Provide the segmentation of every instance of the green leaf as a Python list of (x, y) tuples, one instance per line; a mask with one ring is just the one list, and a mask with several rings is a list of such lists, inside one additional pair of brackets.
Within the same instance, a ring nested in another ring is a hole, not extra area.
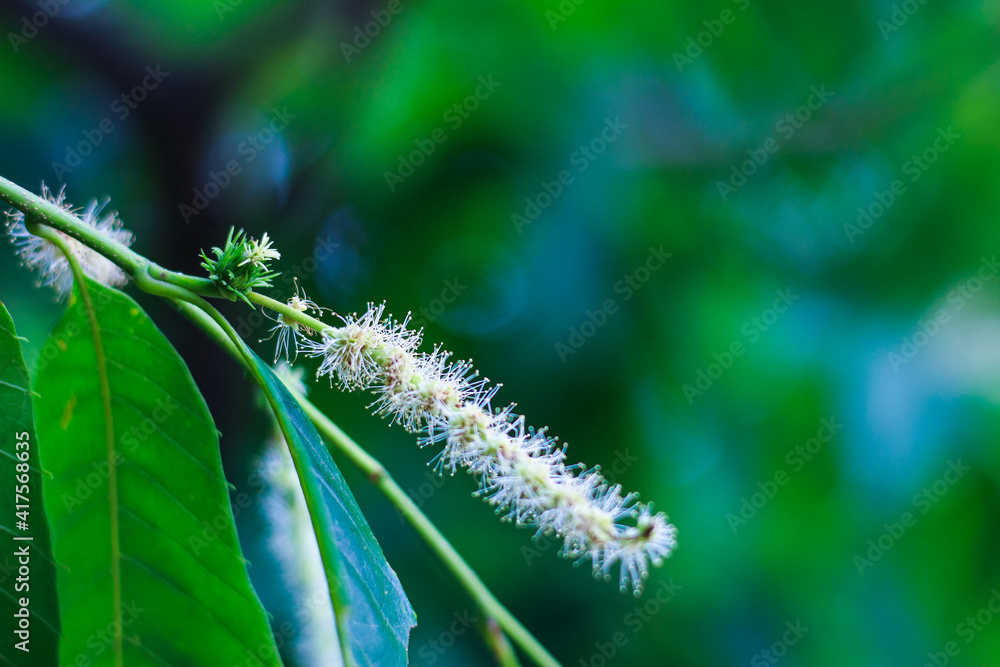
[[(4, 305), (0, 301), (0, 448), (0, 531), (4, 543), (0, 568), (0, 608), (5, 630), (0, 641), (0, 663), (18, 666), (49, 667), (58, 665), (59, 616), (55, 584), (56, 576), (49, 529), (43, 506), (42, 476), (32, 408), (29, 378), (13, 322)], [(28, 600), (28, 635), (17, 637), (23, 619), (13, 615), (22, 610), (20, 600)], [(17, 571), (23, 562), (16, 553), (27, 549), (29, 574), (26, 580)], [(16, 512), (25, 510), (15, 505), (27, 505), (27, 515), (16, 516)], [(29, 467), (27, 472), (15, 469), (18, 464)], [(21, 519), (26, 519), (27, 528), (19, 527)], [(21, 645), (26, 651), (14, 647), (26, 639)], [(27, 456), (27, 461), (20, 460), (19, 456)]]
[(416, 616), (395, 573), (389, 565), (354, 497), (310, 419), (305, 415), (294, 398), (266, 364), (244, 345), (243, 349), (253, 363), (290, 449), (316, 532), (340, 628), (341, 643), (348, 660), (365, 667), (406, 666), (409, 630), (416, 624)]
[(251, 585), (237, 538), (213, 420), (182, 359), (137, 304), (122, 293), (87, 281), (84, 290), (78, 282), (73, 303), (47, 344), (60, 351), (38, 372), (36, 405), (42, 461), (53, 477), (45, 486), (45, 502), (52, 525), (54, 553), (61, 567), (57, 579), (64, 631), (59, 653), (65, 665), (177, 665), (214, 667), (280, 665), (266, 615)]

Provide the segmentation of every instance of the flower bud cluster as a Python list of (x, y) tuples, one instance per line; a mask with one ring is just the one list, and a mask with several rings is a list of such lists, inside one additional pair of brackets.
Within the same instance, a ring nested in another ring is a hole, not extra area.
[(269, 262), (280, 258), (280, 253), (271, 247), (271, 242), (265, 233), (260, 241), (247, 236), (243, 230), (236, 231), (231, 227), (223, 248), (216, 247), (212, 248), (213, 257), (202, 251), (202, 266), (208, 273), (210, 278), (222, 294), (233, 301), (240, 299), (252, 306), (246, 294), (254, 288), (271, 286), (271, 281), (280, 274), (269, 269)]

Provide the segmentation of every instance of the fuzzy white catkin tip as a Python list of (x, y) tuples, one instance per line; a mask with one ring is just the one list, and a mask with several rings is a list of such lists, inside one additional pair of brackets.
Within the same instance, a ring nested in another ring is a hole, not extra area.
[(302, 490), (286, 445), (282, 437), (276, 433), (269, 442), (261, 459), (259, 471), (267, 486), (263, 507), (268, 520), (269, 546), (279, 561), (283, 575), (295, 600), (295, 615), (298, 621), (299, 634), (296, 643), (296, 654), (302, 665), (343, 665), (343, 660), (337, 641), (337, 631), (321, 556)]
[[(73, 287), (73, 275), (68, 261), (62, 251), (48, 240), (36, 236), (27, 231), (23, 212), (7, 212), (7, 232), (24, 266), (38, 273), (37, 285), (52, 287), (60, 300), (69, 295)], [(41, 188), (42, 196), (48, 201), (77, 216), (83, 223), (92, 227), (106, 236), (126, 246), (131, 246), (135, 236), (128, 230), (123, 228), (116, 212), (104, 212), (108, 201), (99, 202), (95, 200), (83, 209), (73, 207), (65, 201), (65, 187), (54, 193), (43, 184)], [(121, 286), (127, 282), (127, 274), (111, 261), (69, 236), (57, 231), (65, 240), (68, 247), (80, 264), (84, 274), (96, 282), (108, 286)]]
[(610, 485), (597, 470), (566, 464), (565, 448), (543, 430), (527, 428), (524, 417), (513, 413), (513, 405), (495, 411), (491, 404), (498, 388), (479, 378), (468, 361), (449, 362), (450, 354), (437, 346), (430, 352), (417, 352), (422, 332), (407, 329), (407, 320), (397, 321), (384, 315), (384, 305), (371, 305), (363, 315), (343, 317), (343, 326), (324, 330), (316, 340), (301, 332), (298, 347), (307, 355), (322, 360), (316, 376), (326, 376), (347, 390), (366, 389), (375, 391), (374, 411), (414, 432), (422, 432), (421, 445), (444, 443), (435, 460), (438, 469), (453, 473), (461, 467), (480, 478), (480, 494), (510, 521), (536, 529), (536, 535), (556, 535), (563, 540), (562, 556), (590, 561), (595, 575), (608, 578), (617, 565), (621, 590), (640, 592), (651, 565), (658, 566), (676, 547), (676, 530), (664, 513), (654, 513), (652, 506), (637, 502), (635, 494), (623, 494), (620, 485)]

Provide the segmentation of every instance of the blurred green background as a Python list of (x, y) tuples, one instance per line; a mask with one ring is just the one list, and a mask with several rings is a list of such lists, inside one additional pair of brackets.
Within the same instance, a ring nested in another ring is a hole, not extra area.
[[(1000, 406), (1000, 187), (999, 2), (758, 3), (754, 2), (398, 2), (9, 0), (0, 4), (0, 174), (32, 189), (66, 183), (70, 202), (107, 195), (137, 238), (135, 248), (167, 266), (199, 274), (197, 251), (222, 242), (230, 225), (273, 236), (287, 276), (297, 275), (311, 298), (344, 313), (384, 299), (394, 314), (414, 311), (430, 342), (440, 341), (504, 386), (499, 396), (569, 443), (569, 459), (588, 462), (671, 515), (681, 544), (637, 600), (555, 556), (558, 549), (496, 520), (467, 476), (438, 481), (412, 436), (369, 415), (366, 397), (313, 386), (313, 399), (385, 464), (501, 598), (565, 665), (995, 665), (1000, 648), (1000, 454), (996, 438)], [(453, 616), (475, 609), (386, 502), (345, 464), (345, 473), (420, 617), (410, 645), (412, 665), (479, 665), (491, 660), (473, 631), (451, 637)], [(253, 392), (236, 367), (170, 309), (137, 295), (191, 366), (221, 428), (228, 478), (246, 491), (267, 427), (266, 414), (246, 411)], [(34, 354), (61, 312), (48, 293), (37, 292), (8, 246), (0, 252), (0, 293)], [(238, 516), (252, 575), (277, 624), (295, 614), (263, 540), (257, 499)], [(256, 344), (270, 325), (244, 319), (242, 333)], [(233, 305), (234, 321), (251, 312)]]

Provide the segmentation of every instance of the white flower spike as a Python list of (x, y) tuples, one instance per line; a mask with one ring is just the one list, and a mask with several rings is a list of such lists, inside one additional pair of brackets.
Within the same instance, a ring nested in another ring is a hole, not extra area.
[[(7, 231), (23, 265), (30, 269), (38, 272), (37, 285), (42, 286), (51, 286), (57, 294), (57, 299), (63, 299), (73, 291), (73, 276), (69, 263), (62, 251), (51, 242), (27, 232), (23, 212), (7, 213)], [(104, 213), (108, 200), (101, 202), (94, 200), (84, 209), (76, 208), (65, 202), (65, 186), (54, 194), (43, 184), (41, 188), (42, 196), (48, 201), (77, 216), (83, 223), (93, 227), (104, 235), (126, 246), (130, 246), (134, 239), (133, 233), (123, 227), (115, 212)], [(127, 281), (128, 275), (114, 263), (70, 236), (55, 231), (62, 236), (85, 274), (94, 281), (107, 286), (122, 287)]]
[(316, 341), (304, 336), (300, 343), (306, 355), (322, 359), (316, 376), (327, 376), (346, 389), (372, 389), (378, 396), (372, 406), (380, 414), (414, 432), (425, 431), (421, 444), (445, 443), (435, 460), (439, 469), (453, 472), (460, 467), (480, 478), (480, 494), (514, 524), (535, 527), (536, 535), (549, 534), (563, 538), (562, 556), (590, 561), (595, 575), (609, 579), (614, 566), (619, 565), (619, 586), (639, 594), (651, 563), (657, 567), (676, 547), (676, 530), (664, 513), (654, 513), (651, 506), (636, 502), (636, 494), (622, 494), (621, 485), (610, 485), (597, 470), (566, 464), (565, 448), (542, 430), (526, 427), (524, 417), (514, 414), (512, 405), (495, 411), (491, 403), (498, 388), (479, 378), (468, 361), (449, 362), (450, 354), (437, 347), (430, 353), (416, 353), (422, 333), (406, 329), (408, 318), (400, 322), (384, 316), (384, 305), (371, 305), (363, 315), (343, 318), (344, 326), (324, 330)]

